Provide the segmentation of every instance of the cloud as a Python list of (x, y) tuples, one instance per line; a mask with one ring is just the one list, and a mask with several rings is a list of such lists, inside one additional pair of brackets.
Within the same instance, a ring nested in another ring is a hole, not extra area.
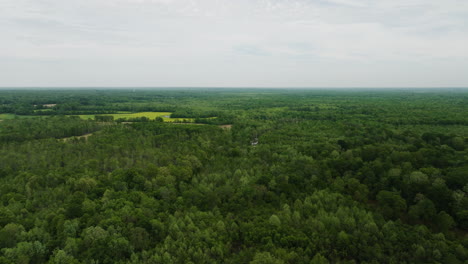
[[(44, 85), (51, 83), (56, 68), (68, 67), (60, 79), (64, 85), (93, 84), (96, 73), (103, 72), (99, 84), (150, 85), (281, 86), (290, 83), (301, 86), (353, 86), (386, 84), (400, 78), (400, 84), (424, 85), (440, 84), (443, 79), (447, 85), (467, 85), (468, 77), (454, 76), (449, 71), (458, 72), (460, 68), (468, 69), (468, 2), (463, 0), (316, 0), (67, 0), (5, 0), (0, 3), (0, 67), (6, 69), (11, 77), (0, 79), (0, 86), (33, 84)], [(32, 71), (45, 61), (54, 62), (38, 74)], [(159, 79), (155, 80), (151, 70), (142, 69), (143, 65), (158, 72)], [(365, 71), (372, 72), (381, 79), (365, 77)], [(312, 77), (308, 69), (321, 73)], [(17, 76), (29, 76), (28, 81)], [(269, 78), (261, 77), (270, 74)]]

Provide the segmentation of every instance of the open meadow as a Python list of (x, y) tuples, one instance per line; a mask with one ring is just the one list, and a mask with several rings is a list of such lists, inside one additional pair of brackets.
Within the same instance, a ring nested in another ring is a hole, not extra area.
[[(169, 116), (173, 113), (169, 112), (143, 112), (135, 113), (127, 112), (127, 113), (105, 114), (99, 116), (111, 116), (116, 120), (132, 120), (143, 117), (147, 118), (154, 121), (156, 118), (160, 117), (165, 122), (178, 122), (189, 123), (194, 122), (194, 118), (172, 118)], [(76, 115), (78, 116), (82, 119), (87, 120), (89, 119), (94, 120), (96, 115)]]
[[(189, 123), (192, 123), (196, 120), (193, 118), (172, 118), (169, 116), (173, 113), (169, 112), (141, 112), (137, 113), (125, 112), (126, 113), (104, 114), (99, 114), (93, 115), (95, 114), (77, 115), (65, 115), (68, 116), (77, 116), (84, 120), (95, 120), (95, 116), (112, 116), (114, 120), (126, 121), (130, 121), (141, 118), (143, 117), (153, 121), (158, 117), (162, 118), (163, 122)], [(41, 118), (51, 116), (49, 115), (27, 115), (5, 114), (0, 114), (0, 120), (5, 120), (19, 118)], [(54, 111), (51, 108), (48, 112)], [(35, 111), (36, 114), (40, 111)]]

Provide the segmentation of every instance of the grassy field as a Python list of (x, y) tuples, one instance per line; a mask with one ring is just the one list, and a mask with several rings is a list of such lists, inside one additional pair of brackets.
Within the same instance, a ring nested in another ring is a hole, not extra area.
[[(196, 121), (194, 118), (170, 118), (171, 112), (144, 112), (134, 113), (121, 111), (115, 114), (103, 114), (103, 116), (113, 116), (115, 120), (122, 118), (129, 120), (133, 118), (146, 117), (152, 120), (158, 117), (162, 117), (165, 122), (186, 122), (188, 123)], [(0, 114), (0, 120), (5, 120), (17, 118), (38, 118), (42, 117), (41, 115), (33, 116), (26, 116), (11, 114)], [(90, 119), (94, 120), (96, 115), (73, 115), (78, 116), (82, 119), (86, 120)]]
[[(166, 122), (194, 122), (194, 118), (170, 118), (171, 113), (169, 112), (141, 112), (137, 113), (128, 113), (106, 114), (102, 115), (105, 116), (113, 116), (115, 121), (116, 120), (120, 118), (129, 119), (142, 117), (146, 117), (150, 119), (151, 120), (153, 120), (158, 117), (162, 117), (165, 123)], [(87, 119), (95, 119), (95, 115), (77, 115), (81, 118), (86, 120)]]

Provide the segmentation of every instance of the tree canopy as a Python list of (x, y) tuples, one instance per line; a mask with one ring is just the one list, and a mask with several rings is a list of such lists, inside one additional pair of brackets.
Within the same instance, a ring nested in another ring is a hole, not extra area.
[[(18, 91), (0, 90), (0, 230), (0, 263), (317, 263), (465, 263), (468, 258), (468, 108), (468, 91), (410, 90), (261, 90), (248, 89), (100, 90)], [(76, 116), (83, 114), (109, 115), (121, 111), (151, 111), (172, 112), (171, 117), (195, 118), (195, 124), (167, 124), (163, 119), (120, 122), (108, 116), (86, 121)]]

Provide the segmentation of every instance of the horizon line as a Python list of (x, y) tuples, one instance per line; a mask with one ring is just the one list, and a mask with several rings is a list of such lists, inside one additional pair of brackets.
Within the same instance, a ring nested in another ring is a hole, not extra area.
[(378, 86), (374, 87), (370, 86), (332, 86), (328, 87), (313, 86), (309, 87), (305, 86), (304, 87), (296, 86), (298, 87), (276, 86), (269, 87), (265, 86), (0, 86), (0, 89), (468, 89), (468, 86), (407, 86), (409, 87), (401, 86), (396, 87), (390, 86)]

